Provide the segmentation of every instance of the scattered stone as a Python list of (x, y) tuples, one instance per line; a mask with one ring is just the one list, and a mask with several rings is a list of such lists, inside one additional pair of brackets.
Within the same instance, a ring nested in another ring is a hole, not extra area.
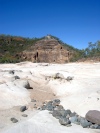
[(39, 110), (41, 110), (41, 107), (36, 108)]
[(79, 125), (80, 125), (84, 128), (99, 129), (100, 129), (100, 125), (95, 123), (95, 124), (93, 124), (94, 122), (91, 121), (91, 122), (88, 120), (80, 116), (75, 112), (72, 113), (71, 110), (67, 109), (67, 110), (64, 109), (62, 105), (58, 105), (60, 104), (60, 100), (58, 99), (54, 99), (56, 100), (50, 101), (47, 103), (43, 104), (41, 108), (38, 108), (38, 110), (47, 110), (51, 111), (48, 113), (53, 114), (51, 115), (57, 119), (59, 119), (59, 123), (62, 125), (69, 127), (73, 125), (70, 124), (73, 123)]
[(42, 105), (40, 110), (46, 110), (46, 105)]
[(99, 98), (96, 99), (99, 100)]
[(17, 79), (21, 79), (20, 78), (19, 76), (14, 76), (15, 80)]
[(83, 128), (86, 128), (90, 126), (91, 124), (92, 126), (92, 123), (87, 121), (86, 119), (81, 119), (80, 124)]
[(55, 107), (54, 110), (64, 110), (63, 106), (61, 105), (59, 105)]
[(13, 74), (14, 76), (14, 70), (10, 70), (9, 73), (9, 74)]
[(98, 125), (97, 129), (100, 129), (100, 125)]
[(80, 124), (80, 122), (83, 117), (79, 116), (77, 116), (77, 120)]
[(66, 117), (68, 120), (70, 117), (70, 115), (68, 113)]
[(24, 80), (21, 79), (19, 80), (15, 80), (15, 83), (27, 89), (32, 89), (34, 88), (30, 87), (30, 85), (28, 81), (29, 80), (26, 80), (22, 79)]
[(55, 101), (54, 99), (52, 104), (55, 106), (59, 105), (60, 104), (60, 100), (59, 99), (55, 99)]
[(45, 80), (47, 80), (47, 77), (45, 77)]
[(95, 124), (93, 124), (89, 126), (91, 127), (89, 128), (94, 129), (98, 129), (99, 125)]
[(74, 124), (79, 125), (80, 125), (80, 122), (76, 122), (78, 121), (74, 122)]
[(88, 111), (85, 117), (87, 120), (93, 123), (100, 125), (100, 111), (95, 110), (92, 110)]
[(67, 109), (66, 112), (66, 113), (70, 115), (72, 113), (71, 110)]
[(52, 105), (52, 101), (49, 101), (46, 105), (46, 110), (53, 111), (54, 110), (54, 106)]
[(58, 110), (54, 110), (52, 113), (53, 117), (57, 118), (57, 119), (61, 118), (61, 114)]
[(72, 116), (74, 117), (70, 117), (71, 124), (72, 123), (77, 123), (78, 121), (78, 120), (77, 116)]
[(35, 99), (31, 99), (31, 102), (36, 102), (36, 100)]
[(73, 77), (69, 76), (65, 79), (68, 81), (73, 80)]
[(62, 117), (66, 117), (67, 115), (67, 114), (66, 110), (59, 110), (60, 113)]
[(64, 79), (64, 78), (63, 74), (57, 73), (54, 75), (54, 79)]
[(76, 116), (76, 112), (74, 112), (70, 114), (70, 117)]
[(66, 125), (64, 126), (71, 124), (70, 120), (66, 118), (63, 118), (63, 117), (59, 119), (59, 123), (62, 125)]
[(22, 106), (20, 109), (21, 112), (25, 112), (23, 111), (27, 110), (26, 106)]
[(69, 124), (65, 126), (70, 127), (73, 125)]
[(17, 123), (19, 121), (15, 118), (11, 118), (10, 120), (14, 123)]
[(37, 108), (37, 106), (38, 105), (34, 104), (34, 108)]
[(23, 117), (27, 117), (29, 115), (25, 114), (22, 114)]

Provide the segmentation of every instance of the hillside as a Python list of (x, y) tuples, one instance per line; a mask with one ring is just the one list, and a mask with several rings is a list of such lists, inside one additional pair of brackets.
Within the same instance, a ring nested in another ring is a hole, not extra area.
[(81, 50), (79, 50), (69, 45), (64, 43), (58, 38), (51, 35), (40, 38), (27, 38), (14, 36), (6, 35), (0, 35), (0, 63), (14, 63), (22, 61), (42, 62), (48, 62), (53, 63), (51, 62), (58, 63), (64, 63), (72, 61), (76, 61), (81, 55)]

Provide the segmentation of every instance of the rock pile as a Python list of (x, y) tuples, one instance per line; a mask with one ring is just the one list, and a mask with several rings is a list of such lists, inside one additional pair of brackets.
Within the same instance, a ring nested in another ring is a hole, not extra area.
[(70, 112), (72, 111), (68, 109), (66, 110), (64, 109), (62, 105), (60, 105), (60, 100), (58, 99), (54, 99), (56, 100), (50, 101), (48, 102), (43, 104), (39, 110), (49, 110), (53, 117), (54, 117), (60, 121), (58, 122), (62, 125), (67, 126), (67, 127), (72, 126), (71, 123), (73, 123), (79, 125), (80, 125), (84, 128), (85, 128), (100, 129), (100, 124), (94, 123), (93, 121), (89, 121), (89, 119), (87, 119), (88, 114), (87, 116), (86, 114), (86, 118), (84, 118), (80, 116), (75, 112)]

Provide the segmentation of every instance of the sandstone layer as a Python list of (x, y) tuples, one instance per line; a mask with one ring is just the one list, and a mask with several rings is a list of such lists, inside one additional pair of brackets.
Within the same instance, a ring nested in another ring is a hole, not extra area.
[(73, 56), (73, 52), (74, 51), (70, 50), (64, 46), (57, 40), (53, 38), (50, 37), (50, 36), (46, 36), (48, 37), (44, 37), (46, 38), (36, 42), (34, 46), (33, 44), (28, 50), (26, 50), (19, 54), (19, 56), (21, 59), (30, 61), (35, 62), (41, 62), (56, 63), (65, 63), (69, 62), (69, 61)]

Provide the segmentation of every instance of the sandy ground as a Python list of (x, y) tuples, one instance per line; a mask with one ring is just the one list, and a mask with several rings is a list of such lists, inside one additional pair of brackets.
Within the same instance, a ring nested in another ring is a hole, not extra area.
[[(42, 132), (47, 133), (57, 133), (55, 132), (62, 133), (68, 132), (73, 133), (99, 133), (100, 131), (100, 130), (97, 130), (85, 129), (80, 126), (76, 125), (74, 125), (71, 127), (67, 127), (61, 126), (57, 120), (51, 116), (48, 111), (37, 111), (34, 107), (34, 105), (38, 108), (42, 103), (51, 100), (58, 98), (61, 100), (61, 105), (63, 105), (65, 109), (70, 109), (73, 111), (77, 112), (80, 116), (85, 116), (88, 110), (92, 109), (99, 110), (100, 112), (100, 63), (79, 63), (61, 64), (35, 63), (36, 64), (29, 62), (21, 62), (23, 63), (13, 64), (0, 64), (0, 119), (0, 132), (5, 133), (38, 133)], [(26, 89), (21, 83), (23, 80), (28, 81), (30, 85), (33, 89)], [(59, 73), (63, 74), (64, 78), (62, 80), (60, 79), (54, 79), (54, 74)], [(24, 113), (20, 111), (20, 106), (25, 105), (29, 108)], [(17, 118), (19, 122), (17, 123), (12, 123), (10, 120), (11, 116)], [(72, 76), (74, 80), (70, 81), (65, 80), (68, 76)], [(16, 80), (15, 80), (14, 76), (18, 76), (21, 78)], [(35, 99), (37, 102), (35, 103), (31, 102), (31, 99)], [(27, 117), (22, 117), (22, 114), (26, 114), (29, 116)], [(14, 74), (9, 73), (10, 70), (14, 70)]]

